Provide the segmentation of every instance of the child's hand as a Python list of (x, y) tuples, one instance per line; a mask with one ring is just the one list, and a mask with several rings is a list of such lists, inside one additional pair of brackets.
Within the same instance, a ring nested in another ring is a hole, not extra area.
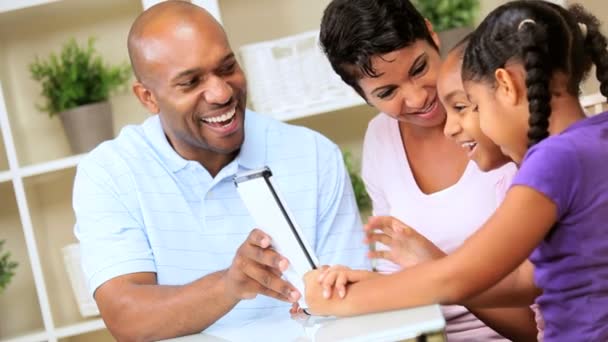
[[(347, 308), (335, 301), (346, 297), (346, 285), (358, 282), (379, 275), (373, 272), (361, 270), (353, 270), (344, 266), (323, 267), (323, 268), (308, 272), (304, 277), (306, 292), (305, 298), (307, 303), (307, 310), (318, 315), (339, 315), (348, 314)], [(334, 302), (337, 305), (333, 306)]]
[(425, 261), (441, 258), (446, 254), (418, 232), (397, 219), (389, 216), (381, 216), (379, 217), (370, 217), (367, 224), (363, 227), (366, 233), (366, 243), (370, 244), (378, 241), (388, 247), (388, 250), (375, 250), (369, 252), (369, 258), (376, 258), (385, 259), (404, 267), (412, 266)]

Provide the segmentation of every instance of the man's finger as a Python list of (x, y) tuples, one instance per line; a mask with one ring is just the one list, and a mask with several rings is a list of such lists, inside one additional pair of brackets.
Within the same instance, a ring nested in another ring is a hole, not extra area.
[[(298, 291), (288, 282), (284, 280), (269, 270), (265, 267), (251, 267), (245, 270), (245, 272), (249, 277), (258, 283), (263, 287), (273, 291), (280, 294), (286, 298), (291, 302), (294, 300), (290, 300), (299, 296)], [(264, 293), (268, 293), (265, 290)]]
[(275, 268), (283, 272), (288, 268), (289, 264), (288, 260), (279, 254), (276, 250), (269, 248), (262, 248), (258, 246), (252, 245), (248, 245), (243, 248), (241, 252), (243, 256), (254, 261), (255, 262), (264, 266)]
[(247, 239), (248, 243), (253, 245), (264, 249), (270, 247), (271, 243), (271, 239), (270, 236), (265, 233), (261, 230), (257, 228), (254, 228), (250, 233)]

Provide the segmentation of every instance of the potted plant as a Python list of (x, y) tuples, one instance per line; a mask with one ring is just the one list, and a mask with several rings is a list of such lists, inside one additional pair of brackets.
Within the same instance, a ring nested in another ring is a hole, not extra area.
[(472, 31), (479, 7), (479, 0), (414, 0), (413, 3), (423, 16), (432, 23), (435, 31), (438, 32), (441, 43), (441, 51), (443, 56), (448, 51), (459, 41)]
[(42, 94), (46, 101), (40, 109), (46, 112), (52, 117), (59, 114), (73, 153), (82, 153), (87, 152), (103, 141), (113, 138), (113, 128), (111, 107), (108, 101), (110, 94), (128, 81), (131, 74), (131, 70), (128, 64), (113, 66), (106, 65), (96, 51), (94, 45), (94, 38), (89, 38), (87, 46), (79, 46), (73, 38), (63, 45), (60, 55), (53, 54), (46, 60), (41, 60), (37, 57), (29, 66), (30, 72), (33, 79), (40, 82), (42, 89)]
[(18, 264), (10, 259), (11, 256), (9, 252), (2, 252), (3, 246), (5, 242), (4, 240), (0, 240), (0, 294), (7, 287), (15, 273), (14, 272)]

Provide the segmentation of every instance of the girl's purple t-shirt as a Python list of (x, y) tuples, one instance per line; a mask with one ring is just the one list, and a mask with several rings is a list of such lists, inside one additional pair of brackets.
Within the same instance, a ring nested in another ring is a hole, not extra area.
[(540, 308), (545, 321), (544, 341), (608, 341), (608, 112), (577, 122), (559, 135), (549, 137), (531, 148), (526, 155), (511, 186), (528, 186), (542, 193), (555, 203), (558, 210), (558, 222), (529, 258), (535, 266), (535, 283), (544, 292), (536, 301)]

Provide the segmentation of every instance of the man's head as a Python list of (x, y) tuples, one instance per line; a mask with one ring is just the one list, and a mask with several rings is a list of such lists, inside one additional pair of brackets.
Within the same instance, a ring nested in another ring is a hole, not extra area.
[(135, 21), (129, 33), (128, 43), (129, 55), (137, 80), (133, 86), (133, 91), (140, 101), (150, 112), (159, 114), (164, 131), (173, 147), (183, 158), (191, 160), (201, 160), (223, 158), (234, 158), (244, 139), (244, 121), (246, 98), (246, 79), (236, 60), (221, 26), (207, 11), (193, 4), (181, 1), (168, 1), (156, 5), (142, 13)]

